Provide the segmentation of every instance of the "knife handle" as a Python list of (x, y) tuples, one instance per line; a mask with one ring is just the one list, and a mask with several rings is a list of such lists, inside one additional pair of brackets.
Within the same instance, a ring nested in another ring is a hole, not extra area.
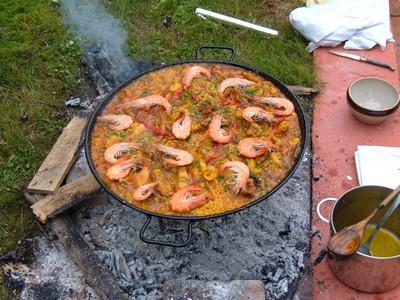
[(374, 65), (379, 66), (390, 69), (391, 71), (395, 71), (395, 68), (392, 66), (377, 60), (372, 59), (368, 58), (367, 57), (364, 61), (364, 62)]

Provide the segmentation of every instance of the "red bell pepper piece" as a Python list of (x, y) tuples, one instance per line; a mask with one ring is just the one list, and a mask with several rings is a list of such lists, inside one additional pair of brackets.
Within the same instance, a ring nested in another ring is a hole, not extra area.
[(197, 102), (200, 102), (201, 101), (200, 97), (191, 92), (190, 93), (191, 97)]
[(178, 99), (182, 96), (184, 90), (182, 89), (184, 88), (181, 88), (179, 89), (173, 93), (171, 97), (171, 101), (174, 101)]
[(231, 92), (229, 95), (229, 99), (226, 99), (226, 98), (221, 102), (225, 105), (236, 105), (236, 102), (234, 98), (235, 98), (234, 94)]
[(206, 115), (212, 112), (213, 110), (213, 108), (210, 107), (210, 108), (205, 109), (201, 112)]
[(138, 112), (136, 116), (136, 120), (141, 123), (149, 130), (155, 135), (161, 135), (167, 137), (173, 137), (172, 133), (164, 129), (156, 127), (151, 120), (147, 119), (146, 120), (141, 112)]

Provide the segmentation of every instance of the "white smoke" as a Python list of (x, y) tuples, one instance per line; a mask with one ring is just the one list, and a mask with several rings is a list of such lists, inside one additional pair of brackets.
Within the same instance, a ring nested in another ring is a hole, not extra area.
[(115, 18), (106, 11), (105, 7), (98, 3), (88, 0), (61, 0), (61, 7), (64, 13), (64, 18), (65, 24), (69, 27), (76, 38), (80, 41), (82, 46), (84, 46), (96, 42), (105, 46), (111, 58), (116, 61), (127, 61), (128, 59), (125, 52), (128, 35), (126, 31), (121, 25), (121, 21)]
[(84, 50), (83, 61), (87, 66), (89, 70), (90, 76), (95, 85), (100, 94), (110, 90), (108, 87), (112, 88), (138, 72), (137, 63), (130, 60), (126, 54), (128, 34), (122, 26), (121, 21), (115, 18), (107, 12), (104, 6), (95, 0), (61, 0), (61, 6), (64, 22)]

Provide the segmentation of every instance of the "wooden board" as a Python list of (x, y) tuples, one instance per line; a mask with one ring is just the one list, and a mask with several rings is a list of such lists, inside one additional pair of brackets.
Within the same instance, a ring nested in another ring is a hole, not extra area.
[(44, 223), (50, 218), (52, 218), (61, 213), (65, 211), (74, 205), (84, 200), (87, 196), (101, 188), (99, 184), (92, 174), (89, 174), (75, 181), (68, 184), (64, 185), (60, 188), (53, 194), (45, 197), (37, 202), (31, 206), (34, 214), (38, 217), (40, 221)]
[(287, 85), (288, 89), (294, 94), (297, 96), (307, 96), (315, 94), (319, 92), (319, 89), (315, 88), (304, 87), (300, 86), (293, 86)]
[(45, 194), (52, 194), (57, 190), (63, 181), (73, 162), (77, 152), (80, 142), (80, 138), (87, 122), (87, 118), (76, 116), (69, 123), (65, 128), (35, 175), (29, 184), (27, 189), (29, 192), (33, 192)]

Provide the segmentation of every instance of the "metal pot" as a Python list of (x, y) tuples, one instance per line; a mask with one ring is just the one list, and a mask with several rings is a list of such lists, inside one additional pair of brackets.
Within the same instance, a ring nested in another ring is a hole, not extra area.
[[(198, 220), (220, 217), (235, 213), (250, 207), (266, 199), (281, 187), (292, 175), (300, 163), (304, 154), (307, 137), (306, 122), (304, 112), (298, 100), (285, 85), (275, 78), (268, 74), (243, 65), (240, 65), (232, 62), (235, 55), (235, 51), (232, 47), (218, 46), (202, 46), (197, 48), (196, 53), (196, 60), (177, 62), (160, 66), (144, 72), (129, 79), (118, 87), (103, 100), (97, 107), (90, 118), (85, 135), (85, 147), (87, 160), (90, 168), (94, 176), (102, 187), (108, 193), (115, 199), (126, 205), (147, 215), (148, 218), (140, 231), (140, 238), (147, 243), (169, 246), (181, 247), (186, 245), (190, 242), (192, 234), (192, 222)], [(145, 210), (126, 201), (108, 188), (97, 171), (92, 158), (91, 149), (91, 140), (92, 134), (97, 118), (117, 93), (131, 83), (143, 76), (154, 71), (176, 65), (187, 64), (189, 63), (202, 64), (219, 64), (237, 67), (244, 70), (253, 72), (276, 85), (293, 104), (298, 117), (302, 136), (299, 153), (292, 167), (288, 172), (287, 176), (280, 181), (273, 189), (261, 197), (243, 206), (233, 210), (222, 213), (204, 216), (193, 216), (171, 215), (160, 214)], [(184, 220), (188, 221), (187, 237), (184, 241), (179, 243), (152, 239), (146, 237), (145, 233), (153, 217), (180, 220)], [(221, 50), (229, 51), (231, 55), (228, 62), (211, 60), (200, 60), (201, 51), (205, 49)]]
[[(374, 293), (384, 292), (394, 288), (400, 284), (400, 255), (389, 257), (378, 257), (366, 255), (357, 251), (355, 254), (347, 257), (338, 256), (328, 252), (328, 265), (337, 278), (350, 287), (360, 291)], [(351, 225), (360, 221), (369, 215), (392, 190), (385, 187), (373, 185), (356, 187), (346, 192), (338, 198), (326, 198), (320, 201), (317, 206), (317, 213), (320, 219), (330, 224), (331, 236), (346, 226)], [(383, 227), (400, 237), (400, 208), (397, 208)], [(330, 214), (330, 219), (325, 218), (321, 213), (321, 204), (331, 201), (335, 202)], [(373, 218), (370, 223), (376, 224), (386, 211), (388, 207), (386, 207)]]

